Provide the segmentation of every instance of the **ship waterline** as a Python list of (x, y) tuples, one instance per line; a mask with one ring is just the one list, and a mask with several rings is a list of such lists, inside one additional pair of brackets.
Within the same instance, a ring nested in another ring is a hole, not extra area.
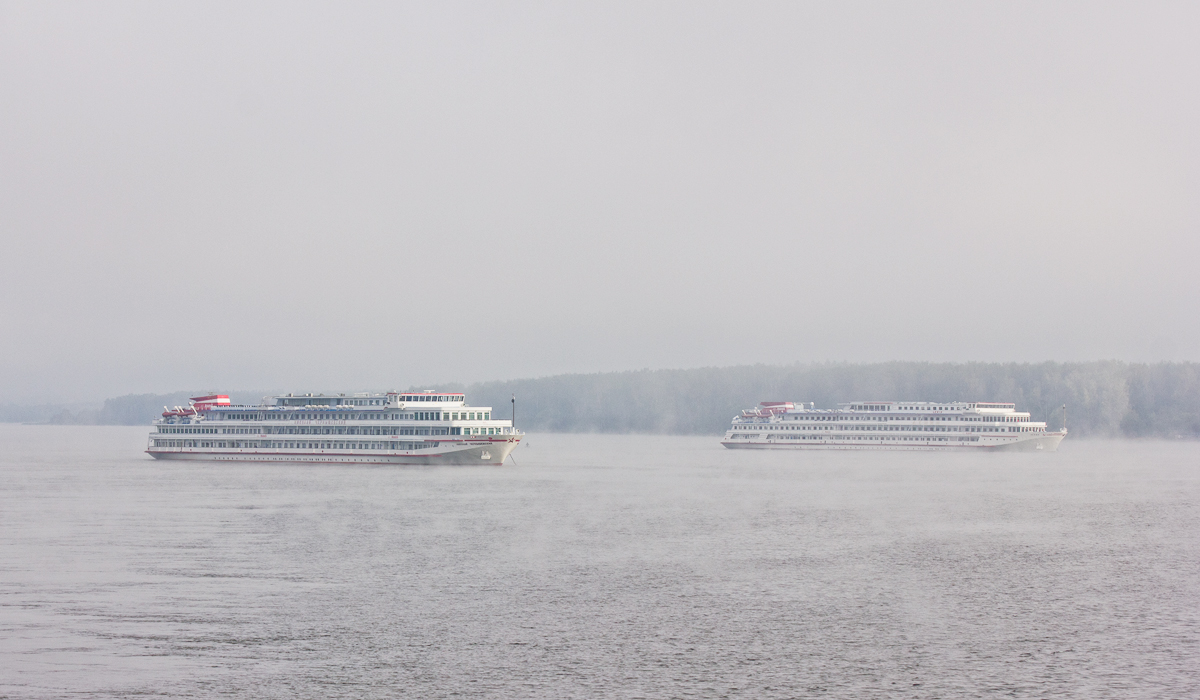
[(927, 402), (871, 401), (842, 403), (832, 410), (816, 409), (814, 405), (789, 402), (765, 402), (736, 416), (721, 443), (729, 449), (906, 450), (911, 451), (981, 450), (1055, 451), (1066, 435), (1066, 428), (1057, 432), (1048, 431), (1046, 423), (1032, 420), (1029, 413), (1016, 411), (1015, 404), (983, 402)]
[(187, 407), (166, 408), (150, 435), (146, 452), (156, 459), (214, 461), (298, 462), (416, 465), (502, 464), (524, 435), (508, 420), (492, 418), (491, 407), (468, 407), (462, 394), (431, 392), (412, 393), (313, 395), (287, 395), (274, 397), (274, 405), (231, 405), (226, 395), (195, 397)]

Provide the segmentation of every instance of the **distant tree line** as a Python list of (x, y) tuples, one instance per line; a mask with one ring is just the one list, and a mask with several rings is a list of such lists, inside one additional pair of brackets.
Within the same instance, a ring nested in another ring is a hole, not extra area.
[[(0, 422), (15, 422), (84, 425), (145, 425), (162, 414), (164, 407), (187, 406), (190, 397), (211, 394), (211, 390), (162, 394), (133, 394), (107, 399), (101, 407), (69, 407), (48, 405), (25, 407), (17, 405), (0, 405)], [(250, 392), (230, 392), (231, 402), (259, 404), (263, 398), (261, 394)]]
[[(1109, 361), (1078, 363), (917, 363), (761, 365), (681, 370), (651, 370), (589, 374), (569, 374), (533, 379), (416, 387), (410, 390), (466, 391), (470, 404), (493, 407), (495, 417), (508, 417), (511, 395), (517, 395), (517, 426), (529, 431), (679, 434), (721, 434), (735, 414), (762, 401), (814, 402), (818, 408), (833, 408), (838, 402), (898, 400), (927, 401), (1010, 401), (1056, 430), (1062, 423), (1061, 405), (1067, 404), (1069, 428), (1075, 436), (1200, 438), (1200, 363), (1137, 364)], [(0, 420), (73, 424), (144, 425), (160, 414), (163, 406), (186, 405), (190, 393), (130, 395), (108, 399), (101, 408), (72, 410), (43, 406), (23, 414), (13, 406), (0, 406)], [(230, 395), (235, 402), (258, 403), (260, 395), (240, 391)]]
[(682, 434), (718, 434), (726, 430), (733, 415), (762, 401), (814, 402), (818, 408), (834, 408), (838, 402), (900, 400), (923, 401), (1010, 401), (1056, 430), (1062, 424), (1061, 406), (1067, 405), (1068, 426), (1074, 435), (1118, 437), (1200, 437), (1200, 363), (1135, 364), (1107, 361), (1078, 363), (920, 363), (755, 365), (734, 367), (560, 375), (542, 378), (478, 383), (465, 388), (469, 402), (494, 407), (496, 416), (507, 416), (506, 406), (516, 394), (518, 426), (529, 431)]
[(0, 423), (28, 423), (43, 424), (51, 422), (57, 416), (93, 412), (97, 410), (93, 404), (42, 404), (20, 403), (2, 403), (0, 407)]

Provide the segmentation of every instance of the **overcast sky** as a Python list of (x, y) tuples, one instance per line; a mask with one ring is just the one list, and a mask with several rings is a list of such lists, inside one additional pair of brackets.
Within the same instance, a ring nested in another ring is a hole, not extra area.
[(0, 388), (6, 399), (91, 400), (126, 393), (192, 389), (360, 390), (570, 372), (825, 360), (1200, 360), (1200, 3), (618, 3), (592, 3), (0, 3)]

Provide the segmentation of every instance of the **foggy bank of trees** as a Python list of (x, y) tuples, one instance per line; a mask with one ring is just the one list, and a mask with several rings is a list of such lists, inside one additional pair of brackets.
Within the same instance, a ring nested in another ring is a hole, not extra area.
[(75, 404), (71, 405), (53, 404), (0, 403), (0, 423), (34, 423), (41, 424), (51, 422), (58, 416), (88, 413), (93, 413), (97, 410), (94, 405), (86, 404)]
[(494, 407), (496, 416), (507, 417), (511, 394), (517, 394), (517, 424), (524, 430), (559, 432), (627, 432), (673, 434), (722, 434), (735, 414), (762, 401), (783, 400), (815, 402), (818, 407), (833, 408), (838, 402), (882, 400), (947, 401), (960, 400), (1013, 402), (1054, 429), (1061, 427), (1063, 403), (1068, 406), (1068, 426), (1073, 434), (1114, 437), (1200, 437), (1200, 363), (1135, 364), (1114, 362), (1015, 364), (890, 362), (877, 364), (814, 364), (783, 366), (755, 366), (562, 375), (536, 379), (481, 383), (465, 387), (470, 403)]
[[(1014, 402), (1054, 429), (1061, 427), (1061, 405), (1068, 404), (1068, 425), (1075, 436), (1200, 438), (1200, 363), (1135, 364), (1116, 362), (1013, 364), (892, 362), (876, 364), (815, 364), (780, 366), (755, 366), (561, 375), (542, 378), (478, 383), (465, 387), (470, 403), (479, 406), (492, 406), (497, 417), (508, 417), (510, 395), (517, 394), (518, 426), (528, 431), (687, 434), (721, 434), (735, 414), (764, 400), (814, 401), (818, 407), (832, 408), (839, 402), (866, 400), (954, 401), (961, 400)], [(163, 405), (185, 405), (191, 393), (183, 392), (165, 395), (130, 395), (108, 399), (100, 409), (68, 409), (38, 406), (35, 412), (0, 406), (0, 420), (70, 424), (146, 425), (161, 413)], [(258, 403), (262, 392), (230, 392), (233, 402)], [(446, 391), (465, 390), (462, 385), (412, 387)]]
[[(83, 408), (57, 407), (52, 411), (45, 407), (36, 413), (39, 417), (19, 418), (13, 422), (29, 422), (78, 425), (147, 425), (163, 412), (164, 407), (187, 406), (190, 397), (211, 394), (211, 390), (195, 392), (176, 392), (168, 394), (133, 394), (107, 399), (101, 408)], [(257, 404), (262, 400), (262, 394), (250, 392), (230, 392), (231, 402)], [(0, 406), (0, 417), (5, 414)]]

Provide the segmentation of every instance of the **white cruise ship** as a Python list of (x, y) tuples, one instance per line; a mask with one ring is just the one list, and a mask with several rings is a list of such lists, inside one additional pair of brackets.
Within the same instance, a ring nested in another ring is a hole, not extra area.
[(1060, 432), (1048, 432), (1046, 423), (1031, 421), (1029, 413), (1017, 412), (1011, 403), (956, 402), (944, 403), (916, 402), (855, 402), (838, 404), (838, 409), (827, 410), (789, 402), (762, 402), (758, 408), (746, 410), (736, 417), (721, 443), (729, 448), (789, 449), (920, 450), (1036, 450), (1055, 451), (1066, 434), (1064, 405), (1064, 429)]
[(154, 423), (146, 452), (157, 459), (353, 463), (430, 465), (451, 464), (502, 464), (524, 435), (509, 420), (493, 418), (491, 407), (468, 407), (463, 394), (429, 391), (417, 393), (340, 394), (331, 396), (310, 394), (274, 396), (274, 405), (232, 405), (227, 395), (194, 397), (189, 406), (168, 409)]

